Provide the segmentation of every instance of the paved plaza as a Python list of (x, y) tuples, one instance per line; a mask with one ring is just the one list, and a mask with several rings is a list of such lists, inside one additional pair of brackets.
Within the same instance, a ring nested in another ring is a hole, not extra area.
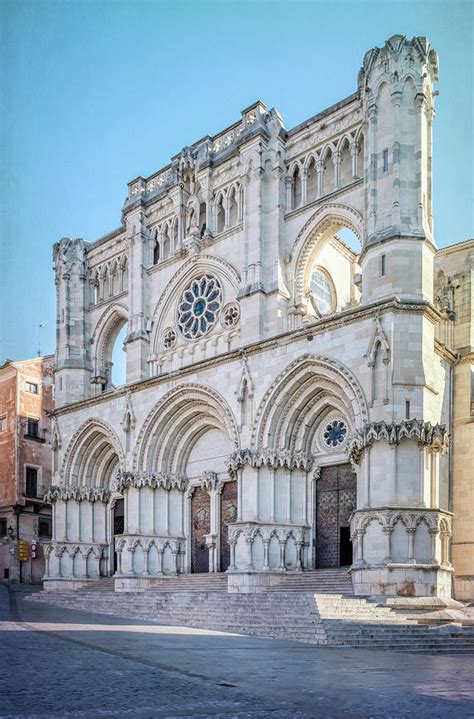
[(107, 717), (134, 719), (202, 717), (248, 718), (259, 719), (265, 717), (300, 719), (312, 717), (444, 717), (474, 718), (474, 656), (426, 656), (362, 650), (325, 648), (300, 643), (271, 640), (175, 627), (163, 627), (148, 622), (82, 612), (26, 602), (22, 592), (13, 592), (10, 611), (6, 589), (0, 588), (1, 623), (0, 656), (0, 718), (96, 719)]

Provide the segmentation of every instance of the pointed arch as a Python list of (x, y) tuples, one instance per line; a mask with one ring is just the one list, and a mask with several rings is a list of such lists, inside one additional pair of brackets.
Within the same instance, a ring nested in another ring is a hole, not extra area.
[(180, 474), (184, 473), (189, 455), (196, 441), (210, 429), (217, 429), (224, 433), (229, 441), (231, 451), (239, 446), (239, 437), (236, 421), (228, 405), (221, 395), (208, 387), (196, 384), (187, 384), (169, 391), (152, 409), (145, 421), (138, 437), (133, 461), (135, 469)]
[(362, 244), (364, 233), (364, 224), (362, 216), (358, 211), (346, 205), (331, 203), (319, 208), (305, 224), (298, 234), (292, 248), (290, 256), (290, 276), (294, 281), (294, 290), (295, 304), (301, 302), (304, 295), (309, 286), (310, 271), (316, 257), (326, 243), (343, 227), (352, 230)]
[(99, 418), (90, 418), (80, 426), (71, 439), (65, 452), (62, 469), (62, 474), (66, 486), (70, 485), (83, 486), (93, 486), (100, 487), (109, 486), (118, 469), (123, 469), (125, 465), (124, 453), (119, 438), (111, 426)]
[(128, 322), (128, 309), (122, 304), (118, 303), (114, 303), (105, 310), (98, 321), (91, 339), (94, 373), (95, 376), (100, 376), (105, 378), (108, 384), (110, 381), (110, 369), (112, 365), (112, 353), (115, 341), (121, 329)]
[(368, 406), (361, 386), (350, 370), (335, 359), (319, 355), (311, 355), (307, 354), (294, 361), (277, 377), (265, 394), (258, 409), (252, 435), (252, 448), (292, 449), (309, 451), (315, 428), (320, 422), (320, 413), (329, 407), (337, 407), (354, 430), (368, 420)]

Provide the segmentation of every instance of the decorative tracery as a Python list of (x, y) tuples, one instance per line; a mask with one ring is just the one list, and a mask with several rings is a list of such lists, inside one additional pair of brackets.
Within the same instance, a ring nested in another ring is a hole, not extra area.
[(177, 309), (177, 321), (179, 329), (186, 339), (197, 339), (206, 334), (215, 322), (222, 303), (222, 288), (220, 282), (215, 276), (206, 274), (196, 279), (193, 279), (183, 293)]

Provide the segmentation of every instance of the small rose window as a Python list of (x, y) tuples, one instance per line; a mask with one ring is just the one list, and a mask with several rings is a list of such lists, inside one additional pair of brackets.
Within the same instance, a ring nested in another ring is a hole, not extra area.
[(326, 426), (325, 430), (323, 435), (325, 444), (329, 447), (334, 448), (338, 446), (343, 443), (346, 437), (347, 433), (347, 428), (345, 424), (342, 420), (334, 420)]
[(183, 293), (177, 309), (177, 320), (180, 331), (186, 339), (197, 339), (205, 335), (215, 322), (222, 303), (222, 288), (218, 279), (211, 275), (204, 275), (193, 280)]

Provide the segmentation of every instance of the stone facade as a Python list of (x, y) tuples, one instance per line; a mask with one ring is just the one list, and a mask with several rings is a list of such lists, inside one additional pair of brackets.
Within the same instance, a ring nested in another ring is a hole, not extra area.
[[(51, 534), (51, 507), (43, 498), (51, 486), (52, 468), (52, 424), (49, 413), (54, 409), (53, 356), (45, 356), (23, 361), (7, 361), (0, 369), (0, 582), (13, 583), (20, 581), (37, 583), (41, 582), (45, 569), (44, 549), (48, 544)], [(17, 548), (18, 540), (26, 540), (29, 546), (28, 557), (23, 562), (19, 561)], [(36, 546), (35, 557), (30, 549), (32, 541)]]
[[(453, 462), (448, 439), (458, 431), (452, 416), (457, 357), (452, 339), (460, 322), (472, 328), (466, 297), (458, 313), (458, 295), (435, 281), (434, 262), (439, 269), (458, 251), (436, 253), (431, 206), (432, 127), (438, 59), (426, 38), (393, 37), (364, 56), (356, 93), (288, 131), (278, 112), (259, 102), (244, 110), (234, 126), (185, 148), (155, 175), (130, 181), (119, 228), (94, 243), (66, 237), (54, 246), (57, 294), (56, 429), (54, 486), (50, 494), (54, 509), (54, 537), (49, 550), (46, 587), (75, 586), (97, 576), (115, 574), (121, 588), (143, 588), (156, 576), (195, 571), (228, 571), (234, 592), (267, 585), (279, 574), (352, 561), (353, 586), (356, 594), (451, 595), (453, 570), (449, 545), (453, 529), (472, 542), (467, 514), (453, 520), (452, 509), (470, 489), (461, 449)], [(126, 324), (127, 381), (121, 389), (112, 385), (112, 350), (119, 331)], [(339, 237), (340, 230), (351, 230), (360, 244), (357, 252)], [(474, 573), (468, 551), (461, 561), (465, 578)], [(123, 525), (113, 517), (119, 502), (123, 508)]]

